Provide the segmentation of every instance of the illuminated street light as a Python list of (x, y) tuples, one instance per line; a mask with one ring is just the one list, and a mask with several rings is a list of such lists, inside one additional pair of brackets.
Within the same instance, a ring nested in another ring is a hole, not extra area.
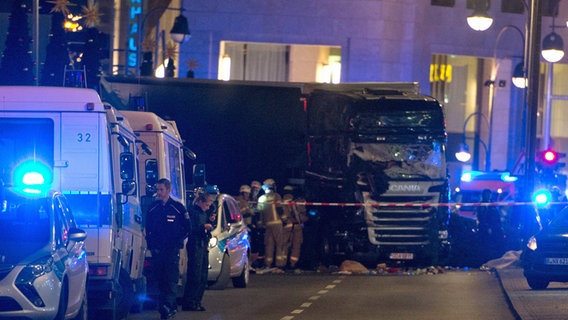
[(554, 63), (559, 61), (564, 57), (563, 41), (561, 37), (553, 31), (549, 34), (543, 39), (542, 48), (541, 52), (544, 59), (549, 62)]
[(463, 141), (460, 145), (458, 150), (455, 154), (456, 159), (461, 162), (467, 162), (471, 159), (472, 155), (469, 151), (469, 147), (467, 144), (467, 139), (472, 139), (482, 145), (484, 149), (486, 158), (485, 161), (486, 171), (490, 171), (490, 159), (491, 151), (490, 146), (491, 140), (487, 145), (483, 140), (479, 138), (477, 134), (473, 138), (467, 137), (466, 133), (467, 131), (467, 125), (473, 117), (478, 116), (483, 119), (486, 123), (489, 129), (489, 136), (490, 138), (492, 129), (489, 120), (483, 113), (479, 112), (474, 112), (468, 116), (464, 122), (463, 129)]
[[(139, 24), (140, 28), (138, 35), (137, 58), (137, 75), (140, 75), (140, 66), (143, 59), (141, 52), (142, 48), (142, 43), (144, 35), (144, 30), (146, 19), (151, 15), (161, 10), (163, 11), (168, 10), (175, 10), (180, 11), (180, 15), (175, 18), (174, 24), (170, 32), (170, 38), (174, 41), (180, 45), (188, 40), (191, 36), (189, 28), (187, 18), (181, 13), (186, 10), (182, 8), (156, 7), (151, 10), (144, 16)], [(159, 19), (156, 28), (156, 47), (155, 51), (157, 60), (158, 44), (158, 39), (160, 34)]]
[(473, 30), (478, 31), (485, 31), (491, 26), (493, 22), (493, 18), (490, 17), (487, 12), (489, 6), (489, 2), (485, 1), (484, 8), (480, 6), (479, 1), (475, 4), (476, 6), (474, 11), (471, 15), (467, 17), (467, 23)]

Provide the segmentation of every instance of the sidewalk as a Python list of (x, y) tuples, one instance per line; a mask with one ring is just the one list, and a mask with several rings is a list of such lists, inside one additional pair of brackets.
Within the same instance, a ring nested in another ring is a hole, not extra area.
[(568, 284), (564, 283), (552, 282), (546, 290), (533, 290), (529, 287), (523, 274), (523, 269), (519, 267), (514, 266), (502, 269), (496, 269), (496, 274), (509, 301), (511, 307), (518, 319), (526, 320), (559, 319), (568, 319)]

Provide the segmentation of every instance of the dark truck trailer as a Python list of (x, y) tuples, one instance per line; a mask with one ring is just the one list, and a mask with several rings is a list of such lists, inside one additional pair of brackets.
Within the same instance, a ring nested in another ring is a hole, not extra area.
[[(446, 137), (443, 109), (435, 99), (420, 94), (417, 83), (354, 83), (337, 85), (204, 80), (107, 77), (101, 83), (101, 95), (104, 100), (126, 109), (135, 109), (140, 98), (145, 100), (145, 110), (176, 121), (180, 132), (187, 145), (198, 154), (199, 162), (207, 164), (207, 180), (219, 185), (224, 192), (236, 193), (240, 184), (273, 177), (281, 187), (290, 181), (300, 183), (309, 202), (355, 203), (359, 206), (311, 206), (312, 223), (317, 219), (317, 229), (305, 228), (309, 238), (317, 242), (318, 251), (304, 251), (330, 264), (345, 259), (375, 262), (379, 261), (427, 264), (438, 263), (448, 252), (447, 229), (449, 193), (445, 154)], [(402, 206), (382, 206), (383, 202)]]

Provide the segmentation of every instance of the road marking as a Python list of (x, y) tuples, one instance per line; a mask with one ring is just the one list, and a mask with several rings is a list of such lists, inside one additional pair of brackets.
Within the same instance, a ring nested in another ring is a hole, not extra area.
[[(321, 296), (327, 293), (331, 290), (335, 288), (337, 284), (341, 283), (343, 279), (347, 278), (344, 274), (337, 279), (332, 281), (332, 284), (326, 285), (324, 289), (325, 290), (320, 290), (318, 291), (318, 295), (310, 296), (307, 301), (315, 301), (321, 298)], [(298, 309), (295, 309), (290, 312), (290, 315), (284, 317), (279, 320), (292, 320), (296, 317), (293, 315), (296, 315), (301, 314), (304, 310), (312, 305), (312, 302), (303, 302)]]

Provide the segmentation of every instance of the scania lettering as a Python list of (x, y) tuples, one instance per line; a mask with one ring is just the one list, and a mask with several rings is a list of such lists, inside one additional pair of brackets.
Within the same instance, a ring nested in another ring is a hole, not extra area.
[(142, 230), (142, 219), (138, 197), (136, 136), (120, 112), (109, 105), (103, 105), (97, 93), (89, 89), (46, 87), (0, 87), (0, 142), (4, 152), (0, 162), (2, 170), (10, 170), (29, 160), (43, 163), (52, 173), (52, 188), (65, 194), (72, 209), (78, 226), (87, 232), (86, 247), (89, 269), (88, 290), (89, 310), (95, 319), (117, 319), (126, 318), (135, 294), (140, 293), (144, 286), (143, 265), (145, 253), (145, 243)]

